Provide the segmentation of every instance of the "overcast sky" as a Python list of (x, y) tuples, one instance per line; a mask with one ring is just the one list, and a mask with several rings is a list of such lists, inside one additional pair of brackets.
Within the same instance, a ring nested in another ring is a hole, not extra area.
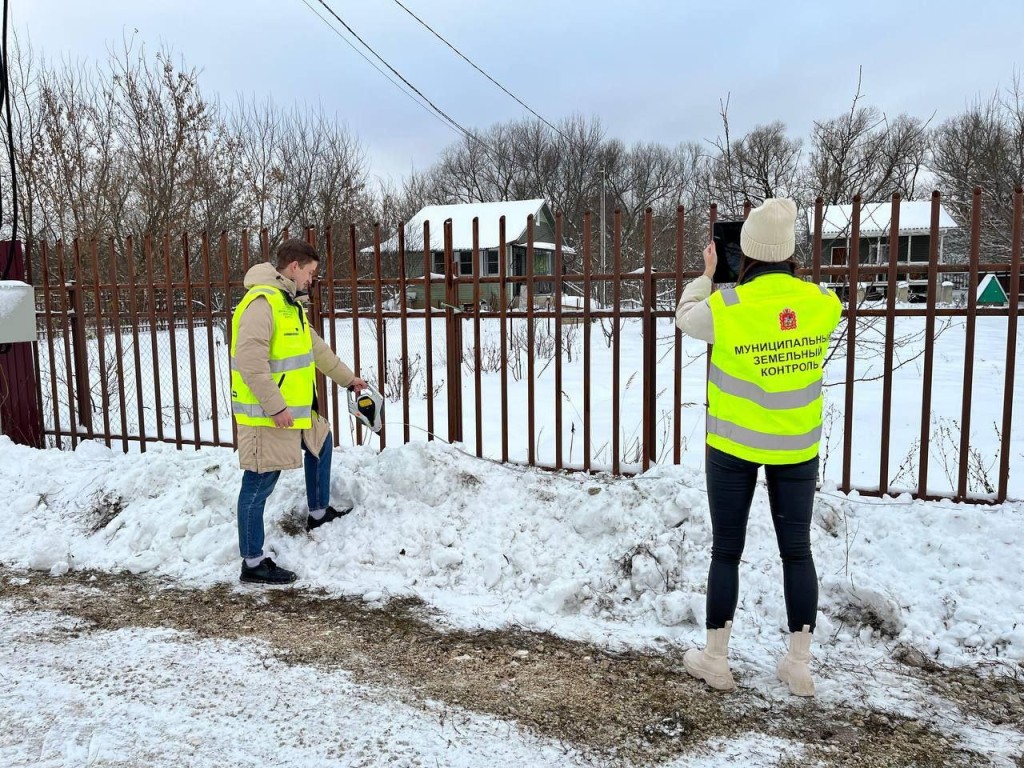
[[(680, 141), (713, 139), (720, 131), (719, 103), (729, 95), (731, 128), (735, 136), (760, 123), (783, 120), (792, 136), (807, 136), (814, 119), (832, 117), (848, 109), (862, 65), (864, 101), (892, 114), (904, 112), (938, 121), (1010, 84), (1014, 72), (1024, 70), (1024, 3), (1019, 0), (879, 0), (754, 3), (726, 0), (715, 3), (663, 0), (640, 2), (596, 0), (541, 1), (402, 0), (404, 4), (549, 122), (577, 113), (601, 119), (609, 137), (674, 145)], [(300, 0), (15, 0), (10, 6), (15, 27), (50, 58), (100, 59), (127, 34), (151, 49), (164, 44), (200, 70), (202, 92), (231, 105), (241, 95), (272, 99), (280, 105), (318, 104), (345, 123), (365, 146), (373, 175), (397, 180), (412, 168), (425, 169), (457, 135), (380, 75)], [(530, 115), (411, 18), (392, 0), (326, 0), (336, 13), (421, 91), (462, 125), (479, 128)], [(317, 0), (305, 0), (326, 15)]]

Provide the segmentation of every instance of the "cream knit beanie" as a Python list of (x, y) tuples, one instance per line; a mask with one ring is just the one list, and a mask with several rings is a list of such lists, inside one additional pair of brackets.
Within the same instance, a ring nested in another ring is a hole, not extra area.
[(759, 206), (751, 210), (741, 229), (741, 248), (743, 253), (750, 258), (762, 262), (781, 262), (792, 256), (795, 250), (795, 222), (797, 211), (795, 203), (790, 198), (768, 198)]

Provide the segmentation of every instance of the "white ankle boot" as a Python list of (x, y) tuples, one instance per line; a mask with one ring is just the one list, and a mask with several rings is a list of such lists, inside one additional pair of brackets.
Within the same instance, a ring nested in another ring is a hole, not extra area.
[(686, 651), (683, 660), (686, 671), (691, 675), (704, 681), (713, 688), (720, 690), (732, 690), (736, 685), (727, 660), (728, 645), (733, 622), (728, 621), (722, 629), (707, 629), (707, 643), (704, 650), (693, 648)]
[(815, 696), (815, 685), (809, 669), (810, 653), (810, 647), (812, 636), (809, 625), (804, 625), (802, 631), (790, 635), (790, 650), (779, 662), (777, 669), (778, 679), (788, 684), (791, 694), (798, 696)]

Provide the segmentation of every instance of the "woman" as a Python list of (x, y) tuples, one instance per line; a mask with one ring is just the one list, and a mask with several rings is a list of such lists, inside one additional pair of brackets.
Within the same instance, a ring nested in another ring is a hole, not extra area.
[(705, 273), (686, 287), (676, 311), (677, 325), (686, 334), (713, 344), (708, 379), (707, 448), (706, 475), (713, 534), (712, 557), (707, 587), (706, 648), (688, 650), (683, 657), (686, 671), (717, 689), (728, 690), (736, 686), (727, 661), (728, 644), (738, 597), (738, 568), (744, 545), (747, 521), (760, 465), (764, 465), (772, 516), (783, 567), (785, 599), (790, 636), (789, 651), (778, 664), (778, 676), (796, 696), (813, 696), (814, 684), (808, 665), (817, 609), (817, 579), (810, 546), (810, 524), (818, 471), (822, 405), (822, 365), (830, 337), (839, 322), (842, 307), (834, 292), (796, 278), (794, 261), (796, 204), (790, 199), (769, 199), (751, 211), (741, 230), (742, 265), (736, 286), (712, 293), (712, 278), (718, 260), (713, 242), (704, 250)]

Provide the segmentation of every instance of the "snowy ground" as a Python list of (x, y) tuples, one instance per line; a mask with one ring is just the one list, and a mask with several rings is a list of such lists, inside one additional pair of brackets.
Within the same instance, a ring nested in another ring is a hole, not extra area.
[[(10, 586), (0, 585), (0, 700), (0, 758), (5, 765), (221, 765), (246, 759), (280, 765), (491, 765), (499, 757), (510, 765), (592, 765), (571, 745), (550, 741), (512, 722), (463, 709), (456, 714), (458, 732), (428, 704), (401, 703), (384, 688), (353, 682), (345, 673), (270, 662), (256, 642), (199, 640), (181, 631), (129, 628), (107, 633), (69, 631), (68, 618), (27, 609), (4, 595), (21, 578), (60, 580), (70, 569), (157, 575), (185, 588), (236, 584), (238, 563), (233, 509), (240, 473), (229, 449), (178, 452), (162, 446), (131, 456), (88, 442), (74, 452), (26, 450), (0, 437), (0, 557)], [(415, 596), (436, 611), (435, 625), (459, 629), (520, 627), (587, 643), (606, 651), (643, 650), (671, 654), (703, 639), (703, 593), (711, 535), (701, 472), (691, 467), (661, 467), (634, 479), (556, 474), (492, 464), (436, 442), (390, 447), (380, 454), (366, 446), (336, 453), (333, 501), (353, 504), (356, 512), (308, 536), (294, 531), (305, 510), (301, 472), (285, 473), (268, 507), (268, 541), (281, 563), (299, 571), (299, 587), (359, 597), (371, 608), (396, 597)], [(910, 717), (996, 765), (1019, 765), (1024, 755), (1020, 678), (1024, 669), (1024, 572), (1020, 569), (1024, 503), (977, 506), (847, 497), (826, 487), (819, 496), (812, 536), (821, 587), (821, 614), (816, 633), (817, 707), (862, 708)], [(752, 509), (732, 650), (741, 685), (769, 703), (790, 700), (773, 669), (785, 643), (781, 575), (763, 488)], [(905, 674), (895, 657), (909, 650), (946, 667), (1009, 681), (1018, 703), (1005, 723), (979, 718)], [(800, 748), (745, 733), (678, 758), (669, 765), (774, 765)]]

